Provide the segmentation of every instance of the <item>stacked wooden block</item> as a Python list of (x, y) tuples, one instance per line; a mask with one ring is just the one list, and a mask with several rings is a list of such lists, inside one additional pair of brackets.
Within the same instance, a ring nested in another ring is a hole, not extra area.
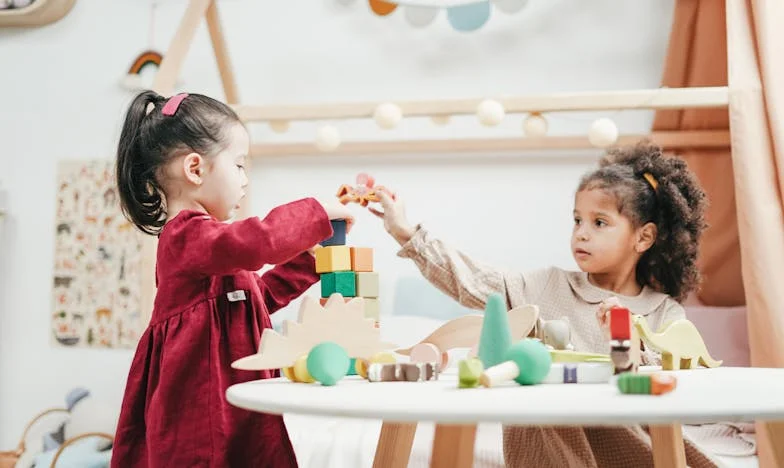
[(316, 272), (320, 274), (321, 284), (321, 304), (324, 305), (329, 296), (335, 293), (339, 293), (348, 301), (355, 297), (363, 297), (365, 305), (365, 317), (373, 318), (378, 326), (379, 316), (379, 276), (373, 269), (373, 249), (364, 247), (351, 247), (346, 245), (346, 222), (341, 220), (332, 221), (334, 234), (331, 238), (321, 243), (322, 247), (316, 250)]

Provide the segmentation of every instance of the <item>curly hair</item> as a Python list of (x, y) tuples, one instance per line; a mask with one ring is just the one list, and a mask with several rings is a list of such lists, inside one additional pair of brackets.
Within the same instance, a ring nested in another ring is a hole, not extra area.
[[(682, 159), (664, 156), (660, 147), (644, 139), (635, 145), (610, 150), (601, 160), (598, 169), (585, 175), (580, 182), (578, 190), (602, 189), (613, 195), (617, 201), (619, 212), (630, 220), (636, 228), (652, 221), (657, 227), (657, 236), (653, 245), (641, 257), (636, 267), (636, 278), (638, 283), (667, 294), (680, 301), (699, 285), (701, 278), (696, 264), (700, 238), (707, 225), (703, 216), (707, 205), (706, 196), (695, 176)], [(653, 182), (646, 180), (646, 173), (653, 177)]]

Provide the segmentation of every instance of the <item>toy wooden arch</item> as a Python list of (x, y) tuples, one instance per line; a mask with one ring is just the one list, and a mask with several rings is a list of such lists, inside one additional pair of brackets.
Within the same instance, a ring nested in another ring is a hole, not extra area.
[[(239, 94), (215, 0), (189, 0), (188, 6), (163, 58), (153, 84), (153, 89), (164, 96), (172, 93), (185, 57), (201, 20), (205, 19), (214, 51), (226, 102), (233, 106), (243, 122), (267, 122), (271, 124), (300, 120), (371, 118), (381, 102), (359, 102), (300, 105), (265, 105), (240, 104)], [(613, 91), (546, 94), (497, 98), (507, 114), (604, 110), (712, 108), (726, 108), (730, 102), (727, 86), (712, 87), (666, 88)], [(335, 154), (353, 154), (473, 152), (518, 152), (524, 150), (556, 150), (593, 148), (588, 136), (547, 136), (534, 138), (459, 138), (439, 140), (396, 140), (344, 142), (335, 150)], [(616, 144), (629, 144), (647, 137), (665, 148), (727, 148), (730, 142), (730, 132), (725, 130), (679, 130), (653, 132), (646, 135), (619, 135)], [(396, 102), (404, 117), (424, 116), (443, 117), (474, 114), (484, 97)], [(154, 280), (155, 238), (145, 237), (143, 244), (141, 309), (147, 311), (152, 310), (155, 287)], [(313, 143), (254, 143), (249, 154), (255, 157), (319, 154)], [(240, 218), (250, 213), (249, 201), (253, 198), (247, 195), (241, 207)]]

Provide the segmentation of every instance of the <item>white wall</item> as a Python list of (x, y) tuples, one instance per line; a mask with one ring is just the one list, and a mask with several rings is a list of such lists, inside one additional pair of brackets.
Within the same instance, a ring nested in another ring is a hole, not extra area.
[[(495, 15), (479, 33), (463, 34), (451, 31), (442, 15), (435, 26), (419, 31), (408, 26), (399, 14), (383, 19), (372, 16), (360, 1), (348, 8), (335, 6), (332, 0), (313, 2), (260, 2), (237, 0), (220, 2), (243, 103), (292, 103), (483, 96), (581, 90), (651, 87), (658, 86), (672, 10), (672, 2), (607, 0), (533, 1), (527, 10), (512, 16)], [(10, 215), (3, 228), (0, 254), (0, 448), (13, 446), (25, 422), (43, 407), (62, 404), (66, 391), (76, 385), (87, 386), (97, 395), (119, 405), (132, 350), (59, 349), (49, 345), (56, 161), (67, 158), (112, 158), (123, 113), (131, 96), (116, 85), (134, 56), (147, 47), (149, 3), (136, 0), (78, 0), (72, 13), (54, 25), (38, 29), (0, 31), (0, 181), (9, 190)], [(434, 232), (483, 259), (499, 265), (524, 269), (553, 264), (572, 267), (568, 246), (571, 198), (576, 178), (594, 161), (595, 152), (569, 154), (400, 156), (274, 158), (256, 162), (253, 175), (255, 208), (261, 215), (275, 205), (307, 194), (330, 198), (337, 187), (364, 169), (406, 198), (412, 220), (424, 222)], [(484, 129), (465, 117), (444, 128), (435, 128), (425, 119), (407, 122), (403, 129), (381, 134), (368, 122), (338, 123), (346, 139), (519, 135), (520, 117), (511, 117), (499, 128)], [(350, 243), (376, 247), (376, 264), (382, 278), (382, 293), (388, 297), (397, 276), (416, 272), (411, 265), (395, 256), (396, 248), (375, 219), (358, 211), (359, 221)], [(202, 27), (183, 68), (183, 89), (222, 96), (206, 31)], [(161, 1), (156, 10), (154, 46), (164, 50), (184, 8), (183, 0)], [(594, 114), (553, 117), (550, 127), (554, 133), (584, 133)], [(614, 114), (622, 132), (645, 132), (651, 123), (648, 113)], [(272, 135), (262, 125), (252, 128), (255, 137), (276, 140), (310, 138), (316, 128), (311, 124), (295, 124), (289, 136)], [(392, 306), (382, 300), (383, 312)]]

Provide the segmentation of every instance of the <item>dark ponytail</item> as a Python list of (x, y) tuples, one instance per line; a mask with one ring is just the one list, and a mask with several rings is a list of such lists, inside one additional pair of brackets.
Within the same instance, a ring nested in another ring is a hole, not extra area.
[(677, 300), (682, 300), (699, 285), (700, 277), (697, 262), (700, 237), (707, 226), (704, 216), (707, 203), (705, 194), (695, 176), (681, 158), (663, 156), (661, 148), (647, 141), (642, 141), (636, 145), (611, 150), (600, 162), (600, 168), (588, 174), (581, 181), (577, 191), (596, 188), (607, 190), (617, 199), (619, 212), (631, 220), (636, 228), (652, 221), (657, 227), (657, 237), (653, 246), (644, 253), (637, 265), (636, 277), (639, 284), (646, 285), (671, 296)]
[(163, 115), (161, 110), (168, 99), (153, 91), (143, 91), (134, 98), (126, 114), (118, 146), (116, 172), (117, 184), (122, 210), (126, 217), (143, 232), (152, 235), (158, 234), (166, 221), (166, 206), (164, 166), (175, 157), (192, 152), (208, 157), (220, 152), (226, 144), (227, 127), (240, 121), (235, 112), (225, 104), (203, 95), (190, 94), (182, 101), (174, 115)]

